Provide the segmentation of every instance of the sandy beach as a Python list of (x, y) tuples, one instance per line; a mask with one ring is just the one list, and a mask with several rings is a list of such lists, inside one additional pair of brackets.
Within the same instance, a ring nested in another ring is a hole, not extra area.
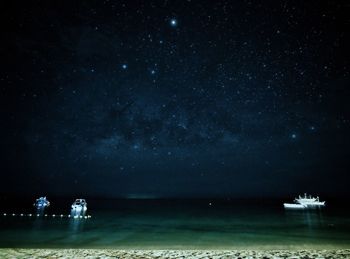
[(0, 249), (0, 258), (81, 258), (124, 258), (129, 259), (168, 258), (200, 258), (204, 259), (235, 258), (295, 258), (293, 259), (302, 258), (306, 259), (311, 258), (336, 258), (350, 258), (350, 249), (330, 250), (126, 250), (104, 249)]

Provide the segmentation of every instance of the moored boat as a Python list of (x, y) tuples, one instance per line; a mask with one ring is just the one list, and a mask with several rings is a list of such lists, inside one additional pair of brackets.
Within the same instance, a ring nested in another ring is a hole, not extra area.
[(43, 209), (49, 206), (50, 204), (50, 203), (47, 199), (46, 197), (41, 197), (37, 199), (36, 199), (35, 203), (33, 205), (38, 209)]
[(86, 203), (85, 199), (76, 199), (72, 205), (72, 210), (78, 212), (85, 212), (87, 209), (87, 201)]
[(312, 197), (311, 195), (307, 195), (305, 192), (304, 196), (300, 196), (300, 194), (294, 201), (294, 203), (284, 203), (284, 208), (289, 209), (302, 209), (315, 208), (319, 208), (325, 206), (325, 201), (321, 201), (320, 202), (319, 197)]

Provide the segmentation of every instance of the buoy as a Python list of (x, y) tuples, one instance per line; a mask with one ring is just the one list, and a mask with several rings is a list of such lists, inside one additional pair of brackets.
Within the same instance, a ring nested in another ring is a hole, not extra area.
[[(69, 215), (59, 214), (60, 215), (52, 214), (45, 214), (42, 216), (46, 217), (50, 217), (55, 218), (56, 216), (61, 218), (65, 218), (65, 217), (69, 218), (80, 219), (87, 219), (91, 218), (91, 215), (73, 215), (67, 214)], [(15, 216), (28, 217), (32, 217), (34, 216), (39, 217), (43, 215), (39, 214), (31, 214), (33, 213), (26, 214), (22, 213), (18, 214), (12, 213), (13, 214), (2, 213), (3, 216), (10, 216), (10, 215), (14, 217)]]

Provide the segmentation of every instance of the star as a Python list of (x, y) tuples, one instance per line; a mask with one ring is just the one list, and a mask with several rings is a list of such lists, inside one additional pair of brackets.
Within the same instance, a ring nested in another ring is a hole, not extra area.
[(172, 27), (176, 27), (177, 25), (177, 20), (174, 18), (173, 17), (170, 21), (170, 24)]
[(127, 64), (123, 64), (122, 67), (124, 70), (127, 69), (128, 65), (127, 67)]
[(291, 136), (292, 139), (296, 139), (297, 137), (297, 136), (294, 132)]

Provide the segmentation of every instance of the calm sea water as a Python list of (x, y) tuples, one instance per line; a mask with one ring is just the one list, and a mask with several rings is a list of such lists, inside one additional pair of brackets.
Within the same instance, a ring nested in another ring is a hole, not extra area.
[[(350, 212), (340, 206), (330, 205), (321, 210), (309, 211), (287, 211), (283, 209), (282, 201), (230, 200), (204, 200), (88, 200), (88, 213), (93, 218), (80, 220), (67, 218), (3, 216), (2, 213), (36, 213), (29, 201), (3, 201), (0, 218), (0, 247), (63, 248), (105, 248), (176, 249), (242, 249), (252, 247), (265, 249), (278, 248), (350, 248)], [(51, 200), (52, 205), (45, 213), (52, 214), (68, 214), (72, 200)]]

